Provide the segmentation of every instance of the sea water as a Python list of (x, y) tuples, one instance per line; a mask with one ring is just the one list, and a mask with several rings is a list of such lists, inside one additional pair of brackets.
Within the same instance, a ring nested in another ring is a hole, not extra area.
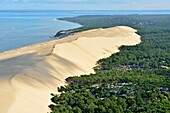
[(76, 23), (66, 22), (65, 22), (54, 19), (58, 17), (59, 17), (57, 13), (57, 12), (50, 13), (50, 12), (30, 11), (0, 11), (0, 52), (8, 51), (11, 50), (26, 46), (38, 43), (52, 40), (55, 40), (49, 37), (51, 36), (54, 36), (56, 33), (57, 32), (61, 30), (73, 29), (74, 28), (82, 26)]
[(53, 40), (55, 39), (50, 38), (50, 36), (54, 36), (58, 31), (63, 30), (71, 29), (79, 27), (81, 27), (81, 25), (74, 23), (56, 20), (56, 18), (71, 17), (83, 15), (119, 15), (140, 14), (170, 14), (170, 11), (83, 11), (55, 11), (17, 11), (5, 10), (1, 11), (0, 12), (0, 52), (8, 51), (11, 50), (30, 45), (42, 42)]

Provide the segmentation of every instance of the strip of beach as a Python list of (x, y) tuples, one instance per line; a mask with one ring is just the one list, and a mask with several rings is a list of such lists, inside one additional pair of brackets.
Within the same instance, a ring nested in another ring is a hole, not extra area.
[(80, 32), (70, 36), (60, 39), (48, 42), (41, 43), (33, 45), (10, 51), (2, 53), (0, 53), (0, 113), (46, 113), (51, 111), (48, 107), (51, 102), (51, 93), (57, 94), (57, 87), (64, 85), (66, 85), (65, 80), (67, 77), (87, 74), (94, 73), (93, 67), (95, 67), (97, 61), (103, 58), (109, 57), (113, 53), (119, 52), (119, 48), (123, 45), (130, 46), (134, 46), (141, 42), (141, 38), (137, 33), (136, 35), (137, 30), (129, 27), (123, 26), (116, 26), (118, 27), (104, 28), (106, 29), (101, 28)]

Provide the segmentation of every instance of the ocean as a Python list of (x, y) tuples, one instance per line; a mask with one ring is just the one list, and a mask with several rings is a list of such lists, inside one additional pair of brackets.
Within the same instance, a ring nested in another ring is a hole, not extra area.
[(30, 45), (42, 42), (53, 40), (55, 39), (50, 38), (50, 36), (54, 36), (58, 31), (63, 30), (73, 29), (74, 28), (81, 27), (81, 25), (74, 23), (56, 20), (56, 18), (69, 17), (71, 17), (83, 15), (125, 15), (138, 14), (142, 15), (157, 14), (170, 14), (170, 10), (164, 11), (114, 11), (110, 11), (112, 10), (106, 11), (87, 11), (83, 10), (79, 11), (36, 11), (29, 11), (23, 10), (25, 11), (20, 11), (2, 10), (4, 11), (0, 11), (0, 52), (3, 52), (11, 50)]

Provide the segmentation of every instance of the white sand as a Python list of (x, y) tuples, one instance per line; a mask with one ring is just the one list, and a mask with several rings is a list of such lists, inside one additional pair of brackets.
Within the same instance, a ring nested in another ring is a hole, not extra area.
[(47, 113), (49, 110), (48, 106), (50, 103), (51, 93), (57, 93), (57, 87), (65, 84), (65, 78), (72, 76), (80, 75), (85, 74), (94, 73), (93, 68), (98, 60), (102, 58), (109, 57), (111, 54), (119, 51), (118, 48), (122, 45), (135, 45), (141, 43), (140, 36), (136, 34), (136, 30), (129, 27), (121, 26), (104, 29), (97, 29), (81, 32), (69, 37), (49, 42), (47, 42), (30, 46), (0, 54), (0, 113)]

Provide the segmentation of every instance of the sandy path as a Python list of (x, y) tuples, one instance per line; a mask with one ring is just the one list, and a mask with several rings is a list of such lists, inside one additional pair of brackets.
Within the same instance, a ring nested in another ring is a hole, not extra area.
[(119, 51), (118, 48), (122, 45), (135, 45), (141, 43), (140, 36), (136, 34), (136, 30), (129, 27), (121, 26), (104, 29), (97, 29), (81, 32), (71, 36), (58, 40), (43, 43), (30, 46), (0, 54), (0, 113), (45, 113), (49, 110), (48, 106), (50, 103), (51, 93), (56, 93), (57, 86), (65, 85), (64, 81), (66, 77), (85, 74), (94, 73), (93, 68), (98, 60), (102, 58), (109, 57), (111, 54)]

